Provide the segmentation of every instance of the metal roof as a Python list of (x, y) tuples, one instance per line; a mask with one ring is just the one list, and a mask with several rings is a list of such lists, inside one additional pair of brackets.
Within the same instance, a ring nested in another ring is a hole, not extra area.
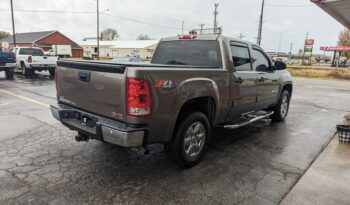
[[(36, 32), (20, 33), (16, 33), (16, 43), (33, 43), (57, 31), (42, 31), (40, 32)], [(1, 41), (5, 41), (11, 43), (13, 43), (13, 36), (11, 35), (6, 38), (1, 40)]]
[[(159, 41), (157, 40), (134, 40), (132, 41), (100, 41), (100, 46), (107, 46), (113, 48), (129, 48), (133, 49), (144, 48), (158, 44)], [(82, 41), (78, 43), (81, 46), (95, 46), (97, 45), (97, 41), (96, 39), (92, 39), (90, 40)]]
[(350, 0), (312, 0), (310, 1), (314, 3), (317, 5), (342, 24), (349, 29), (350, 29)]

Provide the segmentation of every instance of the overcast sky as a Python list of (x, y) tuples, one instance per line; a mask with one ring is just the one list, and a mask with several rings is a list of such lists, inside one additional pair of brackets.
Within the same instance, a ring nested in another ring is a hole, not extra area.
[[(162, 0), (100, 0), (100, 10), (110, 9), (100, 16), (100, 29), (113, 28), (118, 31), (121, 40), (134, 40), (141, 33), (148, 34), (153, 38), (157, 39), (164, 37), (176, 35), (181, 33), (181, 21), (185, 20), (185, 29), (198, 28), (198, 24), (205, 24), (205, 27), (213, 27), (213, 15), (214, 3), (219, 3), (219, 25), (223, 27), (223, 34), (232, 37), (237, 37), (242, 33), (247, 40), (256, 42), (261, 3), (261, 0), (180, 0), (168, 1)], [(319, 49), (321, 45), (331, 46), (336, 44), (338, 34), (344, 27), (322, 10), (307, 0), (266, 0), (262, 45), (266, 51), (278, 51), (281, 39), (280, 52), (289, 52), (290, 43), (294, 43), (293, 52), (297, 52), (302, 46), (308, 30), (310, 38), (315, 38), (315, 52), (320, 53)], [(22, 10), (92, 12), (96, 11), (96, 0), (13, 0), (15, 13), (16, 32), (23, 32), (53, 30), (57, 30), (76, 41), (80, 41), (85, 37), (96, 37), (96, 13), (53, 13), (23, 12)], [(12, 31), (10, 7), (10, 0), (0, 0), (0, 30)]]

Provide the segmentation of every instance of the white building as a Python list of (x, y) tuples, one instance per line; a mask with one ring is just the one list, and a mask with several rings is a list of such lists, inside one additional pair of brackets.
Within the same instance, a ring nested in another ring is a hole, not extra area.
[[(148, 60), (152, 57), (154, 50), (158, 43), (158, 40), (134, 40), (132, 41), (100, 41), (100, 57), (105, 58), (122, 57), (131, 54), (138, 55), (144, 60)], [(84, 52), (84, 57), (89, 57), (93, 56), (97, 54), (97, 43), (96, 39), (89, 39), (84, 41), (79, 42), (79, 45), (83, 48)]]

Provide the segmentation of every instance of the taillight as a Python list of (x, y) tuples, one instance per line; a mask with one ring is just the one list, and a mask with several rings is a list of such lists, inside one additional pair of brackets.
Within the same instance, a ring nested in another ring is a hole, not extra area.
[(17, 59), (16, 58), (16, 53), (13, 53), (13, 60), (15, 63)]
[(55, 68), (55, 72), (54, 77), (55, 81), (56, 95), (57, 97), (58, 95), (58, 70), (56, 66)]
[(137, 117), (144, 116), (151, 114), (151, 92), (149, 84), (146, 80), (142, 79), (134, 78), (127, 78), (126, 91), (127, 103), (126, 107), (128, 116), (133, 116)]
[(32, 63), (32, 56), (29, 56), (28, 58), (28, 62), (31, 63)]

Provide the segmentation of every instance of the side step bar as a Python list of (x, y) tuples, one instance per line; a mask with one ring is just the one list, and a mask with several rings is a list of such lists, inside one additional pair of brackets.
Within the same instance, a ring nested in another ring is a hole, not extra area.
[(274, 112), (272, 111), (268, 113), (260, 116), (257, 116), (253, 118), (239, 124), (228, 125), (224, 125), (223, 128), (228, 129), (236, 129), (252, 123), (265, 118), (270, 116), (274, 114)]

